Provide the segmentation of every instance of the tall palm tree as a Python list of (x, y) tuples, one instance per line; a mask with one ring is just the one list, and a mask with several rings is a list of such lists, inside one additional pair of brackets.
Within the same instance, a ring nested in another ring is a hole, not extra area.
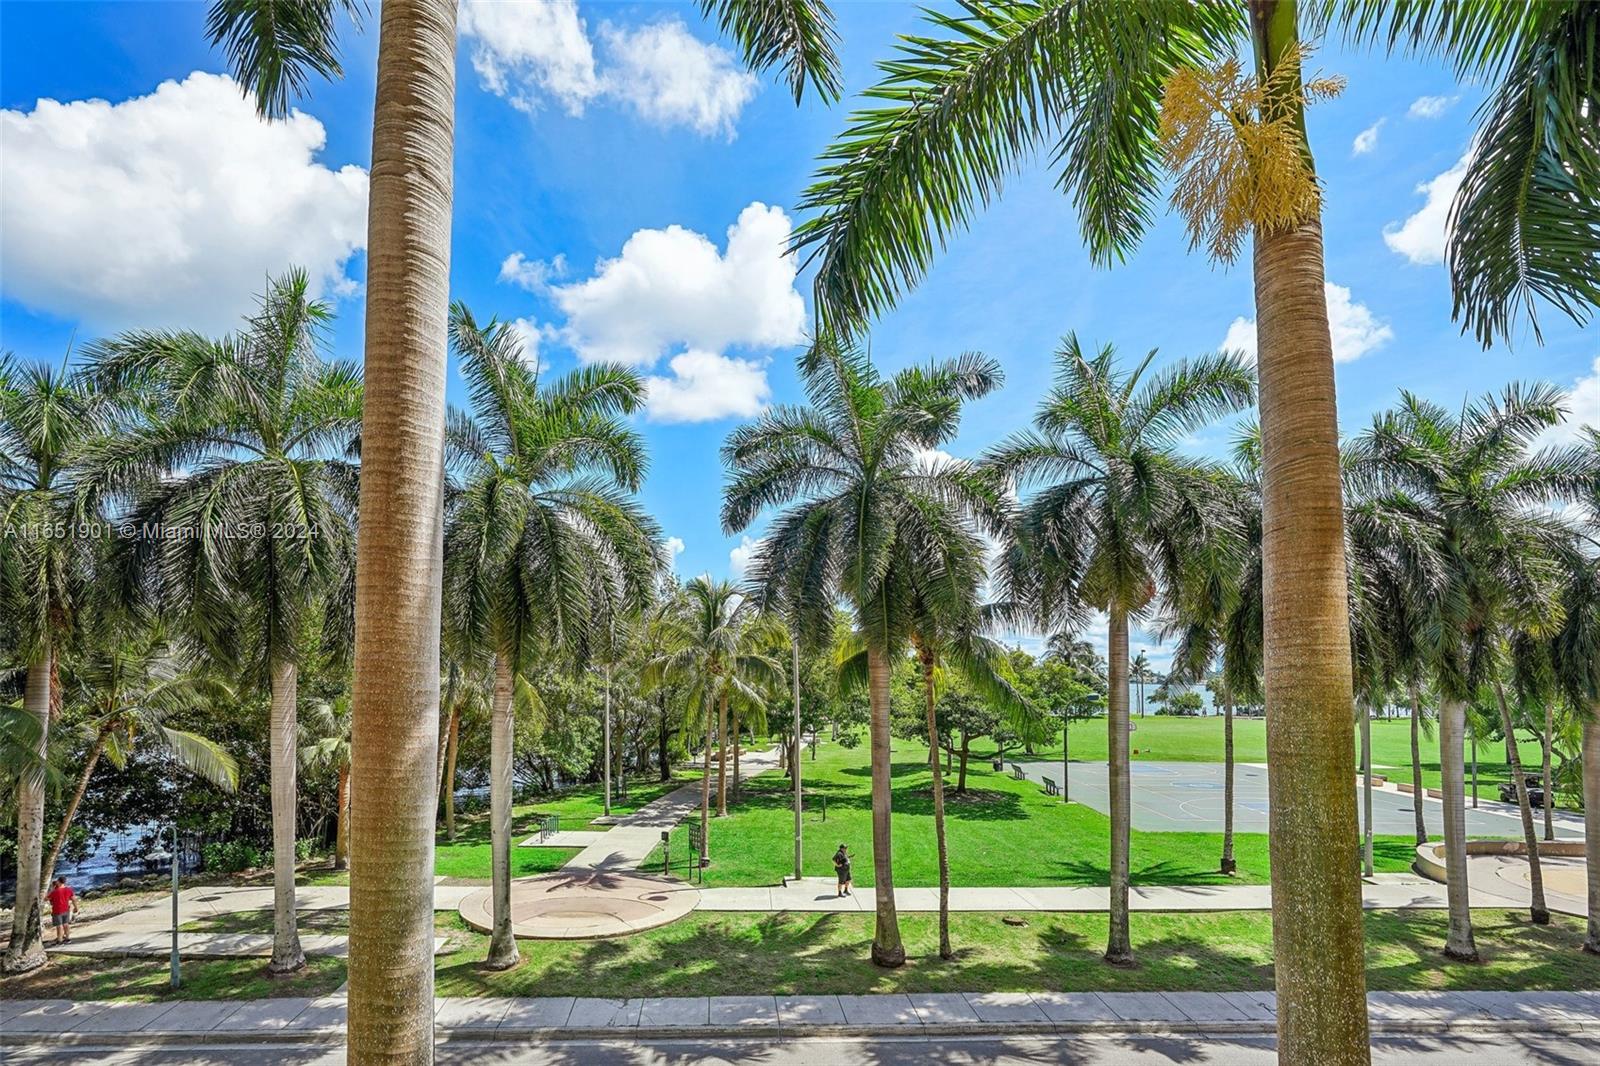
[(769, 526), (748, 568), (753, 597), (776, 608), (786, 605), (806, 641), (821, 643), (831, 635), (836, 597), (850, 603), (866, 653), (871, 757), (876, 918), (871, 957), (879, 966), (898, 967), (905, 958), (894, 901), (891, 840), (890, 687), (892, 664), (904, 651), (917, 622), (912, 580), (955, 568), (954, 561), (934, 554), (906, 567), (908, 545), (939, 549), (947, 540), (938, 534), (976, 517), (994, 532), (1006, 522), (1004, 501), (963, 465), (928, 462), (928, 454), (956, 435), (963, 403), (987, 394), (1001, 383), (996, 362), (971, 354), (882, 377), (859, 346), (823, 337), (802, 358), (799, 371), (810, 405), (776, 407), (730, 434), (722, 450), (729, 477), (721, 516), (725, 531), (744, 531), (767, 508), (785, 507)]
[(511, 776), (516, 692), (536, 650), (562, 650), (581, 659), (608, 636), (611, 617), (646, 598), (657, 567), (657, 527), (632, 498), (647, 467), (643, 443), (625, 419), (643, 403), (643, 382), (629, 369), (602, 363), (583, 367), (552, 383), (540, 383), (511, 324), (492, 320), (481, 324), (458, 302), (451, 309), (450, 336), (473, 406), (473, 414), (452, 413), (449, 446), (464, 466), (464, 483), (452, 507), (446, 542), (446, 625), (452, 644), (492, 661), (491, 814), (494, 925), (487, 966), (504, 969), (519, 960), (510, 918)]
[[(1230, 203), (1254, 231), (1264, 464), (1268, 742), (1271, 782), (1274, 909), (1280, 1053), (1288, 1062), (1368, 1062), (1359, 886), (1353, 877), (1329, 883), (1318, 863), (1354, 835), (1349, 668), (1332, 350), (1325, 305), (1320, 211), (1303, 111), (1301, 5), (1295, 0), (1260, 0), (1238, 5), (1152, 0), (1140, 3), (1080, 3), (1073, 0), (962, 0), (960, 13), (927, 12), (928, 34), (905, 37), (850, 126), (823, 155), (823, 169), (801, 204), (813, 213), (796, 231), (797, 244), (818, 259), (814, 299), (820, 323), (834, 330), (863, 329), (923, 277), (945, 240), (997, 195), (1014, 168), (1046, 150), (1074, 204), (1093, 260), (1106, 265), (1130, 254), (1152, 222), (1166, 154), (1160, 121), (1172, 74), (1205, 71), (1241, 50), (1255, 62), (1254, 104), (1201, 120), (1207, 130), (1241, 129), (1275, 148), (1269, 160), (1223, 145), (1232, 187), (1179, 204)], [(1308, 36), (1330, 23), (1361, 39), (1386, 39), (1392, 48), (1449, 54), (1464, 75), (1488, 75), (1499, 82), (1456, 206), (1460, 216), (1493, 225), (1456, 226), (1452, 264), (1457, 314), (1491, 336), (1509, 329), (1509, 312), (1535, 291), (1580, 321), (1600, 299), (1592, 268), (1595, 197), (1570, 194), (1597, 186), (1592, 129), (1578, 121), (1593, 86), (1593, 5), (1392, 4), (1379, 0), (1323, 0)], [(1268, 187), (1265, 172), (1292, 179)]]
[(673, 682), (681, 687), (689, 707), (703, 707), (703, 733), (705, 744), (702, 765), (700, 825), (702, 866), (709, 861), (711, 777), (711, 738), (715, 732), (722, 749), (722, 762), (726, 762), (728, 710), (735, 704), (756, 708), (764, 705), (764, 690), (782, 686), (782, 665), (769, 650), (775, 638), (782, 636), (782, 627), (773, 614), (760, 610), (756, 599), (743, 594), (733, 583), (703, 575), (689, 581), (675, 611), (661, 619), (657, 653), (647, 671), (652, 686)]
[(1132, 679), (1138, 687), (1139, 695), (1138, 699), (1139, 715), (1142, 719), (1145, 715), (1145, 686), (1150, 670), (1150, 663), (1147, 653), (1141, 649), (1132, 661), (1131, 670)]
[(43, 866), (42, 884), (49, 884), (75, 815), (102, 756), (120, 771), (142, 740), (164, 752), (176, 765), (231, 793), (238, 785), (238, 768), (234, 759), (219, 744), (201, 734), (167, 724), (172, 717), (202, 709), (211, 697), (232, 695), (226, 687), (185, 670), (159, 638), (141, 640), (114, 633), (100, 635), (107, 645), (84, 652), (80, 661), (69, 661), (63, 677), (63, 717), (74, 719), (74, 727), (90, 742), (76, 787), (65, 808), (53, 844)]
[(1234, 713), (1236, 701), (1258, 702), (1262, 697), (1263, 642), (1262, 593), (1263, 588), (1259, 429), (1252, 421), (1243, 428), (1235, 440), (1233, 472), (1220, 499), (1233, 510), (1233, 524), (1239, 535), (1237, 551), (1213, 557), (1223, 572), (1205, 574), (1185, 588), (1169, 632), (1180, 637), (1173, 656), (1173, 671), (1189, 682), (1199, 681), (1214, 659), (1221, 658), (1216, 691), (1223, 709), (1224, 741), (1224, 830), (1219, 872), (1230, 875), (1238, 869), (1234, 853)]
[(1132, 961), (1128, 916), (1130, 812), (1128, 685), (1130, 621), (1153, 610), (1160, 594), (1177, 603), (1188, 584), (1223, 570), (1212, 561), (1237, 548), (1229, 509), (1217, 507), (1221, 472), (1178, 455), (1174, 445), (1181, 435), (1248, 405), (1255, 398), (1252, 372), (1229, 355), (1203, 356), (1146, 376), (1155, 352), (1122, 373), (1111, 345), (1090, 356), (1070, 334), (1058, 352), (1056, 381), (1034, 417), (1035, 429), (1014, 435), (987, 452), (983, 463), (1008, 491), (1040, 487), (1026, 502), (1006, 553), (1011, 587), (1047, 630), (1071, 623), (1070, 614), (1090, 607), (1108, 615), (1108, 751), (1112, 832), (1110, 918), (1106, 960), (1118, 964)]
[(128, 498), (137, 528), (163, 530), (162, 535), (133, 537), (127, 550), (177, 631), (199, 643), (215, 662), (237, 672), (244, 688), (269, 690), (274, 878), (274, 943), (270, 972), (287, 973), (304, 966), (295, 920), (296, 716), (299, 665), (309, 652), (308, 635), (321, 619), (334, 639), (345, 631), (354, 550), (351, 525), (357, 481), (353, 457), (362, 417), (362, 380), (356, 366), (324, 359), (323, 348), (332, 313), (327, 304), (310, 298), (306, 272), (295, 269), (272, 281), (240, 332), (217, 340), (189, 332), (131, 331), (91, 347), (91, 370), (129, 414), (121, 432), (98, 439), (88, 459), (95, 489)]
[[(357, 838), (367, 843), (355, 857), (352, 877), (350, 1050), (356, 1061), (431, 1060), (433, 1045), (432, 811), (437, 804), (422, 770), (432, 742), (428, 725), (437, 721), (442, 559), (446, 346), (454, 129), (456, 10), (455, 0), (392, 0), (381, 7), (367, 245), (365, 361), (369, 387), (363, 451), (370, 473), (362, 482), (363, 511), (377, 520), (364, 523), (358, 550), (353, 723), (356, 772), (375, 802), (356, 805)], [(355, 0), (213, 0), (206, 31), (263, 117), (282, 118), (313, 76), (341, 76), (335, 21), (339, 12), (358, 20), (366, 8)], [(798, 103), (808, 83), (825, 100), (837, 99), (840, 80), (831, 13), (821, 0), (703, 0), (702, 9), (739, 43), (747, 64), (760, 71), (779, 66)]]
[(1590, 428), (1584, 433), (1593, 481), (1584, 499), (1588, 506), (1587, 545), (1580, 540), (1562, 554), (1564, 622), (1551, 641), (1551, 657), (1556, 687), (1572, 714), (1582, 723), (1582, 792), (1584, 803), (1588, 920), (1584, 951), (1600, 955), (1600, 541), (1600, 430)]
[[(1509, 745), (1515, 743), (1501, 679), (1506, 639), (1517, 633), (1547, 633), (1560, 623), (1557, 557), (1566, 536), (1563, 525), (1535, 509), (1583, 490), (1583, 458), (1574, 448), (1529, 452), (1530, 441), (1561, 418), (1563, 394), (1546, 386), (1510, 385), (1499, 398), (1489, 396), (1467, 405), (1457, 414), (1403, 392), (1399, 409), (1381, 414), (1351, 447), (1352, 486), (1359, 510), (1395, 527), (1423, 530), (1433, 558), (1428, 568), (1435, 576), (1424, 597), (1422, 658), (1440, 697), (1439, 725), (1450, 921), (1446, 954), (1460, 958), (1476, 958), (1467, 899), (1462, 751), (1465, 708), (1483, 689), (1492, 692)], [(1523, 814), (1531, 871), (1537, 876), (1538, 860), (1530, 816)], [(1542, 900), (1536, 886), (1535, 921), (1541, 919)], [(1519, 774), (1519, 796), (1527, 802)]]
[(301, 723), (301, 740), (297, 755), (306, 769), (329, 768), (336, 773), (335, 816), (336, 821), (333, 866), (337, 871), (347, 868), (349, 852), (349, 809), (351, 774), (351, 712), (348, 696), (342, 696), (332, 700), (315, 702), (309, 709), (308, 720)]
[(56, 680), (58, 659), (75, 634), (78, 618), (94, 591), (99, 538), (74, 533), (97, 518), (78, 495), (78, 458), (87, 441), (102, 430), (104, 422), (90, 385), (83, 376), (41, 364), (25, 364), (7, 353), (0, 357), (0, 531), (0, 601), (11, 633), (6, 641), (8, 654), (26, 666), (23, 711), (31, 725), (17, 724), (34, 754), (29, 767), (19, 777), (16, 798), (17, 886), (10, 938), (0, 969), (9, 974), (35, 969), (46, 961), (40, 930), (41, 867), (45, 792), (44, 761), (49, 742), (51, 709), (61, 694)]

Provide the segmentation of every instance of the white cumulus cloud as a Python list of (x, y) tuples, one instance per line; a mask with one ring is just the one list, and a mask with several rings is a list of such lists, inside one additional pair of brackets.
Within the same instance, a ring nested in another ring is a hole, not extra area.
[[(1353, 361), (1393, 339), (1392, 327), (1374, 316), (1367, 306), (1353, 300), (1349, 288), (1328, 282), (1325, 286), (1334, 361), (1340, 363)], [(1221, 344), (1220, 349), (1241, 353), (1252, 365), (1259, 354), (1256, 320), (1241, 316), (1232, 321)]]
[(646, 121), (664, 127), (685, 126), (702, 135), (732, 136), (739, 115), (760, 86), (727, 49), (695, 38), (680, 19), (672, 18), (632, 28), (602, 22), (598, 36), (603, 46), (598, 59), (594, 40), (574, 0), (545, 0), (513, 3), (502, 0), (463, 0), (459, 25), (462, 38), (472, 42), (472, 63), (483, 87), (523, 111), (535, 111), (545, 98), (552, 98), (571, 115), (581, 115), (591, 101), (608, 100), (631, 109)]
[(668, 536), (664, 542), (664, 546), (670, 556), (675, 557), (686, 550), (686, 544), (682, 539), (676, 536)]
[(1408, 109), (1407, 114), (1408, 118), (1425, 120), (1438, 118), (1445, 114), (1458, 100), (1459, 96), (1429, 96), (1425, 95), (1415, 100)]
[(702, 135), (720, 134), (731, 139), (741, 109), (753, 98), (759, 86), (755, 77), (742, 69), (726, 49), (702, 42), (689, 33), (681, 21), (674, 19), (629, 31), (608, 25), (601, 30), (611, 64), (604, 77), (609, 94), (626, 103), (648, 121), (661, 126), (685, 125)]
[(603, 91), (594, 52), (584, 21), (579, 17), (575, 0), (544, 0), (528, 3), (510, 3), (497, 0), (465, 0), (460, 6), (458, 29), (461, 39), (473, 41), (472, 62), (484, 88), (504, 98), (520, 110), (534, 110), (545, 96), (553, 97), (569, 114), (582, 115), (585, 104)]
[(758, 414), (771, 394), (764, 367), (759, 363), (691, 348), (668, 361), (673, 376), (650, 376), (646, 378), (648, 417), (653, 421), (674, 423), (707, 421), (728, 417), (749, 417)]
[(1539, 442), (1543, 445), (1570, 443), (1577, 441), (1582, 427), (1600, 427), (1600, 357), (1596, 357), (1589, 374), (1575, 379), (1569, 389), (1564, 405), (1567, 409), (1565, 422), (1542, 433)]
[(500, 282), (511, 284), (531, 292), (539, 292), (546, 288), (553, 279), (561, 277), (566, 271), (565, 257), (559, 254), (549, 261), (528, 259), (521, 251), (515, 251), (501, 262), (498, 278)]
[(1383, 230), (1385, 244), (1393, 251), (1404, 256), (1414, 264), (1424, 265), (1442, 263), (1447, 240), (1447, 229), (1450, 207), (1464, 176), (1470, 156), (1464, 156), (1454, 166), (1432, 179), (1417, 186), (1415, 191), (1425, 197), (1424, 206), (1401, 223), (1390, 222)]
[(730, 568), (735, 580), (742, 580), (755, 552), (761, 542), (746, 535), (742, 535), (740, 544), (729, 551)]
[(674, 345), (718, 352), (732, 345), (778, 348), (803, 341), (804, 303), (795, 286), (795, 260), (785, 252), (791, 226), (782, 209), (752, 202), (727, 231), (726, 251), (722, 252), (703, 235), (677, 225), (634, 232), (615, 259), (601, 260), (592, 279), (553, 289), (556, 302), (567, 315), (570, 340), (583, 359), (617, 361), (636, 366), (651, 364)]
[(368, 176), (354, 164), (334, 170), (315, 160), (327, 138), (321, 121), (300, 111), (271, 124), (257, 118), (253, 103), (229, 77), (195, 71), (182, 81), (165, 81), (150, 94), (120, 102), (39, 100), (32, 111), (0, 110), (0, 232), (0, 268), (6, 294), (31, 307), (85, 322), (95, 328), (179, 326), (218, 332), (236, 327), (269, 276), (296, 265), (307, 269), (317, 295), (358, 288), (345, 272), (347, 261), (365, 245)]
[(1352, 145), (1352, 155), (1366, 155), (1374, 150), (1377, 144), (1380, 132), (1388, 119), (1380, 117), (1375, 123), (1360, 132), (1354, 139)]

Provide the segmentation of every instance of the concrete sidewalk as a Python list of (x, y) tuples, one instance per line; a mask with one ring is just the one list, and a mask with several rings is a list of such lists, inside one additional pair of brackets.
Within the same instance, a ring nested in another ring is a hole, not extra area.
[[(873, 912), (876, 902), (872, 888), (859, 888), (844, 898), (836, 897), (833, 878), (810, 878), (777, 886), (701, 888), (698, 910), (724, 911)], [(950, 906), (952, 911), (1059, 912), (1106, 912), (1109, 907), (1109, 888), (1102, 886), (1081, 887), (951, 887)], [(1271, 889), (1266, 885), (1136, 886), (1129, 890), (1131, 911), (1234, 911), (1271, 909)], [(1414, 874), (1381, 874), (1363, 884), (1363, 905), (1369, 909), (1445, 909), (1448, 903), (1444, 885)], [(1474, 908), (1513, 909), (1528, 906), (1528, 890), (1512, 881), (1479, 875), (1470, 886), (1470, 903)], [(897, 888), (894, 894), (899, 911), (938, 911), (938, 889), (931, 887)], [(1586, 901), (1548, 893), (1551, 910), (1586, 917)]]
[[(950, 1035), (1108, 1032), (1181, 1034), (1271, 1032), (1276, 1023), (1274, 994), (1261, 992), (943, 993), (600, 999), (566, 997), (533, 999), (493, 998), (439, 999), (436, 1006), (436, 1034), (443, 1040), (570, 1039), (729, 1036)], [(149, 1004), (63, 1001), (0, 1001), (0, 1047), (48, 1044), (134, 1044), (279, 1041), (336, 1043), (344, 1040), (344, 996), (243, 1001), (187, 1001)], [(1600, 1033), (1600, 992), (1418, 992), (1374, 992), (1367, 997), (1374, 1034), (1492, 1031)]]
[[(61, 946), (46, 945), (51, 953), (110, 956), (161, 956), (171, 951), (171, 899), (167, 898), (106, 918), (75, 925), (72, 942)], [(273, 905), (273, 888), (256, 886), (239, 888), (204, 886), (181, 889), (179, 893), (179, 926), (202, 919), (253, 911), (270, 912)], [(194, 957), (271, 956), (272, 935), (262, 933), (179, 932), (179, 947), (181, 955)], [(299, 913), (345, 910), (350, 906), (348, 886), (297, 886), (296, 906)], [(309, 955), (343, 956), (348, 952), (345, 936), (302, 932), (301, 947)], [(475, 887), (435, 885), (435, 910), (454, 910)], [(435, 952), (443, 947), (444, 939), (435, 942)]]

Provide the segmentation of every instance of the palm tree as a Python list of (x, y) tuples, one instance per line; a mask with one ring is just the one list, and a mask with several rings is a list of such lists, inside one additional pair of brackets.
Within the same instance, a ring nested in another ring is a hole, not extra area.
[[(350, 1047), (354, 1058), (429, 1057), (433, 1046), (432, 796), (424, 770), (434, 742), (429, 725), (437, 720), (441, 598), (446, 352), (454, 125), (456, 3), (452, 0), (408, 0), (384, 4), (380, 18), (367, 247), (365, 366), (370, 381), (363, 447), (369, 473), (362, 483), (364, 523), (358, 550), (353, 722), (355, 773), (375, 802), (355, 805), (356, 838), (366, 842), (354, 858), (351, 915)], [(341, 76), (334, 22), (338, 12), (359, 20), (367, 6), (354, 0), (257, 3), (215, 0), (207, 18), (208, 37), (228, 55), (229, 67), (265, 118), (282, 118), (313, 75)], [(831, 14), (822, 0), (706, 0), (702, 7), (739, 43), (747, 63), (758, 71), (780, 66), (798, 103), (807, 83), (826, 100), (838, 98), (839, 76)]]
[(55, 840), (43, 867), (42, 884), (50, 883), (69, 830), (98, 763), (102, 756), (117, 769), (123, 769), (141, 740), (151, 741), (180, 767), (231, 793), (238, 785), (238, 767), (233, 757), (214, 741), (198, 733), (167, 724), (172, 717), (203, 709), (209, 698), (232, 696), (227, 687), (185, 671), (161, 639), (123, 639), (115, 633), (101, 635), (109, 646), (88, 651), (81, 662), (69, 661), (64, 676), (63, 710), (90, 745), (77, 784), (59, 823)]
[(40, 932), (41, 867), (45, 792), (43, 766), (49, 742), (51, 710), (61, 692), (56, 677), (60, 656), (75, 634), (78, 617), (96, 587), (97, 538), (75, 532), (98, 519), (79, 496), (77, 461), (85, 443), (104, 428), (99, 406), (85, 377), (41, 364), (23, 364), (8, 353), (0, 357), (0, 531), (0, 603), (8, 620), (8, 653), (27, 668), (22, 708), (32, 727), (18, 723), (13, 735), (32, 745), (33, 761), (20, 775), (16, 792), (17, 835), (16, 839), (17, 881), (10, 939), (0, 966), (5, 974), (29, 971), (47, 962)]
[[(1405, 392), (1398, 410), (1379, 415), (1351, 448), (1352, 486), (1359, 510), (1395, 528), (1422, 530), (1426, 540), (1412, 539), (1433, 556), (1426, 569), (1436, 576), (1422, 584), (1420, 628), (1426, 635), (1420, 651), (1440, 699), (1439, 721), (1450, 922), (1446, 954), (1459, 958), (1476, 958), (1467, 899), (1462, 750), (1465, 705), (1486, 689), (1498, 705), (1508, 745), (1514, 745), (1509, 709), (1499, 677), (1506, 641), (1513, 633), (1546, 633), (1561, 621), (1555, 560), (1566, 535), (1561, 524), (1533, 509), (1583, 490), (1583, 460), (1574, 448), (1529, 452), (1530, 440), (1561, 418), (1562, 393), (1549, 387), (1510, 385), (1499, 398), (1490, 396), (1468, 405), (1457, 415)], [(1531, 817), (1519, 773), (1519, 788), (1535, 892), (1534, 921), (1543, 911)]]
[(92, 346), (91, 370), (130, 414), (122, 431), (97, 440), (88, 459), (95, 489), (128, 498), (137, 527), (167, 531), (156, 537), (136, 536), (129, 545), (132, 561), (177, 629), (239, 675), (243, 688), (270, 690), (274, 884), (274, 946), (269, 971), (284, 974), (305, 965), (295, 922), (296, 716), (299, 665), (308, 652), (308, 633), (321, 617), (331, 640), (343, 638), (353, 558), (351, 522), (357, 480), (353, 457), (362, 417), (362, 380), (356, 366), (323, 359), (325, 332), (333, 314), (325, 303), (310, 299), (307, 274), (294, 270), (271, 282), (243, 331), (217, 340), (189, 332), (132, 331)]
[(1573, 715), (1582, 723), (1582, 793), (1584, 802), (1588, 919), (1584, 951), (1600, 955), (1600, 556), (1596, 552), (1596, 537), (1600, 535), (1600, 431), (1590, 427), (1585, 435), (1594, 484), (1587, 494), (1589, 529), (1587, 546), (1574, 545), (1563, 553), (1563, 624), (1550, 643), (1555, 686)]
[(584, 366), (552, 384), (541, 385), (511, 324), (492, 320), (481, 326), (460, 302), (451, 309), (450, 336), (475, 412), (451, 414), (450, 449), (465, 467), (464, 484), (453, 504), (446, 542), (446, 625), (452, 645), (492, 661), (491, 808), (494, 925), (487, 966), (505, 969), (519, 960), (510, 918), (511, 772), (516, 692), (536, 650), (563, 650), (581, 660), (608, 635), (610, 620), (629, 603), (643, 602), (656, 571), (658, 529), (632, 498), (647, 466), (642, 441), (625, 419), (643, 403), (643, 382), (627, 368), (603, 364)]
[(1131, 665), (1131, 678), (1137, 684), (1139, 693), (1139, 717), (1145, 717), (1145, 685), (1150, 673), (1150, 662), (1147, 654), (1142, 648), (1134, 658)]
[(307, 769), (330, 768), (336, 772), (335, 813), (336, 821), (333, 870), (346, 869), (349, 853), (349, 815), (351, 752), (351, 711), (348, 696), (342, 696), (332, 700), (314, 703), (310, 708), (309, 721), (301, 722), (301, 738), (298, 753), (301, 765)]
[(703, 707), (703, 740), (700, 824), (702, 866), (709, 862), (711, 775), (711, 738), (715, 734), (721, 747), (718, 774), (721, 779), (726, 761), (729, 706), (763, 707), (763, 691), (782, 685), (782, 664), (768, 651), (774, 640), (784, 634), (775, 616), (760, 609), (756, 600), (743, 594), (733, 583), (703, 575), (687, 583), (678, 610), (662, 619), (659, 651), (647, 670), (650, 684), (677, 683), (684, 692), (689, 707)]
[(897, 967), (905, 961), (894, 899), (891, 840), (890, 687), (892, 665), (903, 653), (917, 625), (912, 582), (957, 569), (954, 560), (936, 556), (913, 559), (908, 547), (942, 548), (943, 531), (961, 527), (974, 516), (996, 531), (1006, 520), (1004, 501), (962, 464), (929, 463), (927, 454), (950, 440), (958, 429), (962, 403), (985, 395), (1001, 383), (996, 362), (971, 354), (881, 377), (859, 346), (823, 337), (801, 358), (800, 375), (810, 403), (804, 407), (778, 406), (729, 435), (722, 454), (730, 474), (721, 515), (726, 532), (744, 531), (765, 509), (789, 505), (772, 521), (748, 568), (753, 598), (786, 611), (808, 642), (822, 643), (831, 636), (835, 598), (850, 602), (865, 649), (869, 704), (876, 918), (871, 957), (878, 966)]
[[(944, 241), (992, 199), (1018, 164), (1046, 150), (1074, 204), (1093, 260), (1106, 265), (1130, 254), (1153, 219), (1163, 162), (1188, 163), (1162, 143), (1163, 103), (1175, 72), (1204, 70), (1242, 50), (1256, 61), (1252, 99), (1215, 116), (1190, 108), (1206, 131), (1238, 130), (1274, 150), (1265, 159), (1203, 135), (1195, 142), (1229, 161), (1230, 188), (1197, 181), (1179, 208), (1226, 204), (1254, 231), (1269, 588), (1265, 592), (1268, 731), (1271, 803), (1280, 1054), (1288, 1061), (1368, 1062), (1359, 886), (1353, 877), (1329, 883), (1318, 864), (1354, 835), (1349, 666), (1332, 349), (1325, 306), (1320, 211), (1303, 111), (1301, 14), (1296, 0), (1262, 0), (1238, 6), (1173, 0), (1100, 4), (1055, 0), (963, 0), (959, 14), (926, 13), (931, 33), (907, 37), (843, 135), (824, 153), (822, 171), (801, 205), (814, 213), (796, 232), (797, 244), (818, 259), (814, 303), (820, 324), (837, 331), (863, 329), (924, 275)], [(1377, 0), (1329, 0), (1316, 11), (1359, 39), (1385, 39), (1392, 48), (1450, 53), (1463, 75), (1490, 75), (1499, 82), (1462, 190), (1451, 258), (1457, 312), (1487, 335), (1506, 334), (1510, 311), (1537, 292), (1580, 321), (1600, 299), (1587, 258), (1593, 249), (1592, 196), (1573, 214), (1574, 188), (1596, 188), (1596, 151), (1587, 125), (1557, 118), (1587, 113), (1593, 5), (1398, 5)]]
[(1235, 440), (1233, 474), (1221, 499), (1230, 505), (1239, 539), (1236, 552), (1214, 557), (1222, 572), (1204, 574), (1184, 591), (1175, 625), (1166, 627), (1180, 638), (1173, 656), (1173, 670), (1188, 681), (1198, 681), (1215, 657), (1220, 656), (1220, 669), (1214, 690), (1224, 711), (1224, 832), (1219, 872), (1232, 875), (1237, 868), (1234, 852), (1234, 708), (1237, 700), (1257, 702), (1262, 698), (1261, 686), (1263, 645), (1262, 600), (1262, 532), (1260, 494), (1260, 441), (1258, 425), (1247, 423)]
[(1231, 356), (1203, 356), (1146, 377), (1154, 351), (1128, 372), (1119, 373), (1111, 345), (1090, 356), (1070, 334), (1057, 354), (1057, 380), (1034, 417), (1035, 430), (1016, 434), (989, 451), (983, 462), (1008, 490), (1044, 486), (1026, 502), (1006, 553), (1010, 584), (1047, 630), (1057, 628), (1086, 606), (1108, 615), (1108, 743), (1112, 831), (1110, 927), (1105, 959), (1118, 965), (1132, 960), (1128, 923), (1130, 812), (1128, 685), (1130, 620), (1152, 609), (1161, 590), (1175, 603), (1188, 583), (1219, 571), (1212, 561), (1233, 548), (1232, 515), (1216, 504), (1223, 481), (1217, 470), (1179, 456), (1172, 445), (1183, 434), (1248, 405), (1254, 397), (1254, 375)]

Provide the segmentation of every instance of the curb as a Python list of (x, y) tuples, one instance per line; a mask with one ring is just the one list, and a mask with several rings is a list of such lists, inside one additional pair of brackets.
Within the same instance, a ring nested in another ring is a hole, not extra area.
[[(812, 1038), (1053, 1036), (1115, 1034), (1202, 1036), (1276, 1035), (1276, 1024), (1264, 1021), (1214, 1022), (1117, 1021), (862, 1025), (788, 1027), (759, 1025), (723, 1026), (661, 1026), (620, 1029), (612, 1027), (581, 1028), (549, 1027), (509, 1029), (467, 1026), (435, 1031), (436, 1044), (588, 1041), (701, 1040), (766, 1038), (799, 1041)], [(58, 1046), (91, 1047), (101, 1046), (144, 1047), (211, 1045), (338, 1045), (346, 1040), (343, 1026), (256, 1032), (130, 1033), (58, 1033), (20, 1034), (0, 1038), (0, 1047)], [(1522, 1020), (1486, 1017), (1478, 1018), (1447, 1018), (1411, 1021), (1371, 1021), (1370, 1030), (1373, 1037), (1479, 1032), (1577, 1035), (1600, 1028), (1554, 1018)]]

